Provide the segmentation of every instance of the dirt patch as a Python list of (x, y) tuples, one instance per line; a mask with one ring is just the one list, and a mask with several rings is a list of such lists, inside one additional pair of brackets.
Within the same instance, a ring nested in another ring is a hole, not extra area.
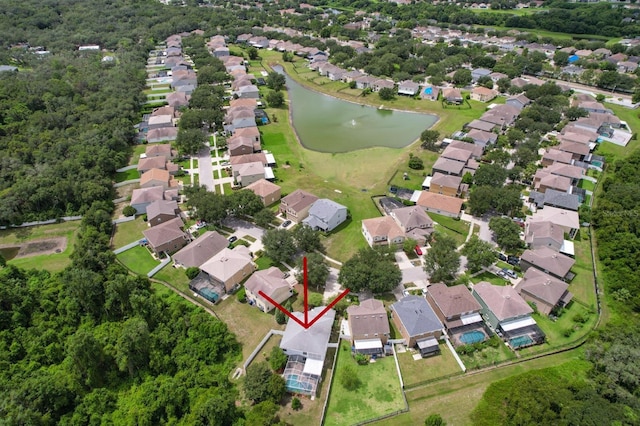
[(21, 244), (8, 244), (0, 245), (0, 249), (11, 249), (12, 252), (18, 251), (12, 258), (16, 259), (20, 258), (59, 253), (65, 252), (67, 245), (67, 237), (58, 237), (56, 238), (52, 238), (29, 241)]

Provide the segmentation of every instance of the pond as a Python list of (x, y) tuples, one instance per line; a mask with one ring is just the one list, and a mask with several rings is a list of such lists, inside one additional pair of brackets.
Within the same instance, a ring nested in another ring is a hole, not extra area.
[[(419, 138), (421, 132), (433, 125), (438, 120), (436, 115), (387, 110), (356, 104), (319, 93), (303, 87), (285, 74), (288, 93), (291, 104), (293, 126), (303, 146), (308, 149), (321, 152), (338, 153), (373, 147), (403, 148), (407, 146)], [(282, 67), (275, 66), (274, 70), (283, 74)], [(378, 96), (376, 93), (368, 96)]]

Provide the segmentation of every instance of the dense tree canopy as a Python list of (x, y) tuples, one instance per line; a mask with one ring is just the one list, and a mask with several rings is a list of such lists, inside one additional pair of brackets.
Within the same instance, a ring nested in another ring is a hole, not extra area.
[(440, 233), (436, 233), (430, 247), (424, 257), (424, 269), (429, 274), (431, 282), (437, 282), (452, 283), (460, 265), (460, 255), (456, 250), (456, 244), (454, 239), (445, 234)]
[(390, 251), (383, 248), (379, 248), (373, 249), (368, 247), (361, 250), (344, 264), (340, 271), (338, 281), (345, 287), (353, 291), (358, 292), (364, 290), (368, 290), (374, 293), (382, 293), (390, 291), (400, 283), (402, 275), (393, 255)]

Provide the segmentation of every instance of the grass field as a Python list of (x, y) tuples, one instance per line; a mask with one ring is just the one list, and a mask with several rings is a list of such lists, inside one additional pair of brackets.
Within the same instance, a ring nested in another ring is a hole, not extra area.
[(141, 239), (144, 237), (142, 231), (149, 229), (146, 222), (144, 221), (142, 216), (138, 216), (135, 220), (121, 223), (115, 225), (115, 232), (112, 241), (112, 248), (116, 249), (125, 245)]
[(414, 360), (413, 355), (416, 351), (408, 351), (404, 353), (398, 353), (397, 355), (405, 387), (409, 388), (424, 381), (433, 380), (455, 374), (462, 374), (462, 371), (446, 344), (440, 344), (440, 354), (431, 357)]
[(574, 240), (575, 254), (575, 258), (576, 262), (571, 270), (577, 275), (571, 282), (568, 290), (573, 293), (575, 298), (593, 309), (596, 309), (596, 297), (594, 289), (593, 264), (591, 256), (591, 250), (588, 233), (589, 233), (589, 228), (580, 228), (580, 239)]
[(160, 262), (154, 259), (146, 247), (139, 245), (117, 255), (117, 259), (121, 261), (126, 267), (137, 274), (146, 276), (148, 272), (157, 266)]
[(141, 145), (136, 145), (131, 148), (131, 156), (130, 156), (128, 165), (133, 165), (138, 163), (140, 159), (140, 154), (141, 154), (145, 153), (146, 149), (146, 145), (140, 144)]
[(498, 364), (508, 360), (512, 360), (516, 358), (516, 355), (501, 341), (499, 346), (495, 348), (487, 345), (481, 351), (477, 351), (469, 354), (460, 355), (461, 359), (468, 371), (486, 367)]
[(129, 180), (136, 179), (140, 178), (140, 175), (137, 169), (131, 169), (123, 172), (117, 172), (116, 174), (115, 181), (117, 182), (121, 182)]
[(25, 269), (44, 269), (54, 273), (62, 270), (71, 263), (69, 256), (73, 252), (75, 240), (79, 229), (80, 221), (71, 221), (57, 224), (45, 225), (4, 230), (0, 230), (0, 244), (20, 244), (35, 240), (58, 237), (66, 237), (67, 241), (66, 249), (62, 252), (21, 258), (9, 260), (7, 263)]
[(473, 375), (455, 376), (449, 379), (441, 381), (436, 384), (406, 391), (406, 394), (410, 408), (409, 412), (376, 423), (376, 425), (412, 426), (420, 424), (424, 424), (425, 418), (434, 413), (439, 413), (449, 425), (471, 425), (470, 413), (477, 405), (487, 387), (493, 382), (507, 377), (542, 368), (557, 366), (569, 361), (582, 360), (582, 350), (578, 349), (507, 366), (497, 369), (491, 369)]
[[(329, 426), (336, 425), (349, 425), (390, 413), (404, 408), (404, 403), (393, 357), (378, 358), (377, 362), (359, 366), (351, 355), (350, 345), (348, 341), (342, 340), (340, 346), (335, 374), (329, 397), (329, 403), (325, 420), (325, 425)], [(341, 384), (341, 376), (346, 366), (352, 366), (361, 382), (360, 386), (354, 390), (348, 390)]]
[(273, 312), (267, 314), (248, 304), (238, 302), (235, 296), (231, 296), (215, 305), (212, 309), (237, 337), (238, 341), (242, 343), (242, 360), (246, 359), (270, 329), (284, 329), (284, 325), (278, 325), (275, 320)]
[(503, 286), (510, 285), (510, 282), (492, 273), (488, 272), (483, 272), (480, 274), (475, 276), (470, 279), (474, 284), (476, 284), (481, 281), (485, 281), (495, 285)]

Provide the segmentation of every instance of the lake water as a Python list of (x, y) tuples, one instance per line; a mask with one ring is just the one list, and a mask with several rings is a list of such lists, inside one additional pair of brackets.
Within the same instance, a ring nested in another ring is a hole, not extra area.
[[(375, 147), (401, 148), (407, 146), (420, 137), (421, 132), (430, 127), (437, 121), (437, 116), (433, 115), (379, 109), (348, 102), (307, 89), (285, 75), (289, 98), (291, 103), (292, 119), (294, 127), (301, 142), (304, 147), (315, 151), (335, 153)], [(278, 72), (282, 72), (282, 67), (273, 67)], [(368, 96), (378, 96), (376, 93)]]

